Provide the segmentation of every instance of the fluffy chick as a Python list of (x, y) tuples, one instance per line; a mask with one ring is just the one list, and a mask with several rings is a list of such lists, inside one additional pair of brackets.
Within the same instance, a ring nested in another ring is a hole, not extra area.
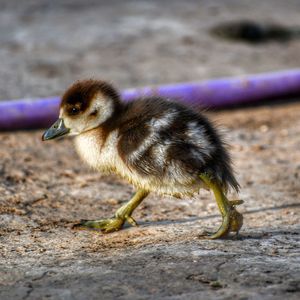
[(134, 185), (138, 191), (130, 201), (117, 210), (113, 218), (101, 220), (83, 221), (76, 227), (91, 228), (97, 228), (105, 232), (111, 232), (121, 229), (126, 221), (136, 226), (136, 222), (132, 217), (133, 211), (150, 192), (178, 197), (185, 196), (193, 196), (202, 187), (213, 191), (223, 219), (222, 225), (216, 233), (207, 237), (212, 238), (226, 237), (230, 231), (238, 232), (242, 225), (242, 215), (236, 211), (235, 205), (241, 204), (242, 200), (230, 201), (225, 196), (229, 186), (238, 192), (239, 186), (234, 176), (231, 165), (231, 161), (222, 141), (216, 130), (206, 117), (179, 103), (155, 96), (141, 98), (127, 103), (121, 102), (118, 92), (107, 82), (95, 80), (84, 80), (75, 83), (64, 94), (61, 102), (59, 118), (43, 135), (43, 140), (51, 139), (65, 135), (76, 135), (75, 143), (79, 156), (89, 165), (99, 171), (107, 173), (116, 173)]

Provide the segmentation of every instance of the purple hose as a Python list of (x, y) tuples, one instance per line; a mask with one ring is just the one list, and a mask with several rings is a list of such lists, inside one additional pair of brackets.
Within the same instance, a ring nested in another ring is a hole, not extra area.
[[(246, 76), (236, 78), (228, 78), (209, 80), (198, 82), (173, 84), (154, 87), (149, 87), (125, 90), (121, 94), (123, 101), (129, 101), (139, 96), (152, 95), (160, 95), (169, 98), (175, 98), (186, 104), (198, 104), (205, 107), (216, 108), (226, 107), (244, 103), (255, 102), (269, 98), (281, 97), (293, 94), (300, 94), (300, 69)], [(26, 99), (6, 101), (0, 101), (0, 130), (30, 129), (47, 127), (57, 119), (60, 100), (59, 96), (50, 98), (34, 99)]]

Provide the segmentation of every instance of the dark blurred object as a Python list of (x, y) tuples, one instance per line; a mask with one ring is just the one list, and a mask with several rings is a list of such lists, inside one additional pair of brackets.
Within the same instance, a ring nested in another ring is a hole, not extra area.
[(231, 40), (239, 41), (256, 44), (263, 43), (271, 41), (284, 42), (289, 41), (293, 39), (300, 38), (300, 28), (288, 28), (280, 25), (274, 24), (266, 24), (258, 23), (254, 21), (246, 20), (239, 20), (241, 21), (236, 21), (221, 23), (210, 29), (210, 33), (215, 36), (226, 39)]

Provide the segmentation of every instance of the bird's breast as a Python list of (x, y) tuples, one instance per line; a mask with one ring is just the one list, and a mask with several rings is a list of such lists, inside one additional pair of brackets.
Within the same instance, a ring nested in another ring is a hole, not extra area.
[(78, 153), (82, 160), (88, 164), (92, 168), (104, 173), (115, 173), (128, 180), (133, 183), (139, 180), (138, 178), (133, 179), (134, 175), (132, 171), (125, 163), (121, 158), (118, 152), (117, 147), (119, 139), (119, 134), (118, 130), (111, 131), (103, 140), (100, 130), (94, 130), (81, 134), (75, 138), (75, 143), (76, 149)]
[(75, 143), (76, 149), (80, 157), (84, 161), (90, 166), (95, 169), (102, 171), (109, 171), (114, 168), (116, 161), (116, 153), (117, 137), (117, 132), (113, 132), (109, 134), (105, 141), (102, 138), (100, 130), (92, 130), (81, 134), (75, 138)]

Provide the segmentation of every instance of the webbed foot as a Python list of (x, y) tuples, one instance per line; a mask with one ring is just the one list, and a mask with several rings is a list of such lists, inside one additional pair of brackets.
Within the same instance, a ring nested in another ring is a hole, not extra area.
[(142, 200), (150, 193), (144, 190), (138, 190), (134, 196), (132, 197), (130, 201), (126, 203), (117, 210), (114, 217), (108, 219), (92, 220), (84, 220), (77, 224), (73, 226), (73, 229), (93, 229), (102, 231), (104, 233), (108, 233), (116, 231), (121, 230), (124, 225), (126, 221), (133, 226), (138, 226), (137, 222), (131, 216), (134, 210), (142, 201)]
[(102, 231), (104, 233), (110, 233), (112, 232), (121, 230), (124, 225), (125, 221), (135, 226), (137, 226), (137, 224), (135, 220), (131, 217), (116, 217), (118, 216), (111, 218), (107, 219), (93, 220), (82, 220), (79, 224), (75, 224), (73, 227), (75, 229), (94, 229)]
[(235, 206), (243, 203), (243, 200), (228, 200), (220, 183), (212, 178), (209, 174), (202, 174), (198, 177), (206, 184), (208, 188), (212, 190), (215, 196), (217, 204), (222, 216), (222, 223), (220, 227), (217, 232), (211, 235), (205, 235), (205, 238), (212, 239), (223, 238), (229, 235), (230, 232), (236, 232), (236, 236), (243, 225), (243, 216), (236, 210)]
[(228, 200), (229, 204), (226, 211), (222, 217), (223, 218), (222, 223), (219, 229), (215, 233), (211, 234), (201, 234), (201, 237), (208, 239), (214, 239), (223, 238), (227, 237), (230, 233), (231, 232), (235, 232), (237, 236), (243, 224), (243, 215), (238, 212), (235, 208), (235, 206), (243, 203), (243, 201), (241, 200), (232, 200), (234, 201), (229, 201)]

